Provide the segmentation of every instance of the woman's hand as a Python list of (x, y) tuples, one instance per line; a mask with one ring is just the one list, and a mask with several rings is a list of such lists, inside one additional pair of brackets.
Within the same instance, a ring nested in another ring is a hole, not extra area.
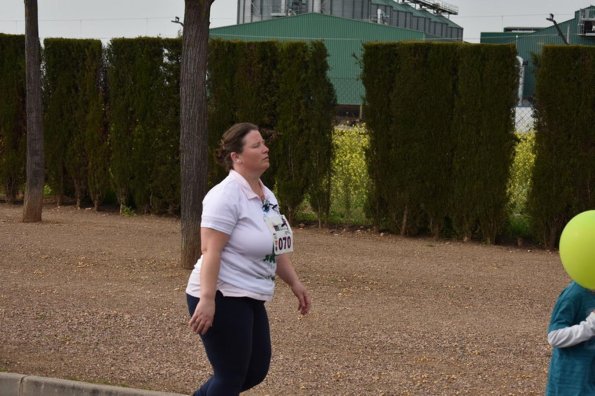
[(215, 312), (215, 300), (206, 298), (200, 298), (195, 310), (189, 322), (189, 326), (191, 327), (192, 331), (198, 334), (203, 335), (210, 329), (213, 323), (214, 316)]
[(291, 285), (291, 289), (294, 294), (297, 298), (299, 302), (298, 310), (303, 316), (309, 312), (311, 305), (311, 299), (305, 287), (300, 281), (296, 281)]
[(311, 299), (307, 291), (304, 286), (300, 281), (288, 255), (287, 254), (283, 254), (276, 257), (277, 263), (276, 273), (285, 283), (289, 285), (292, 291), (299, 301), (298, 309), (303, 316), (308, 313), (311, 307)]

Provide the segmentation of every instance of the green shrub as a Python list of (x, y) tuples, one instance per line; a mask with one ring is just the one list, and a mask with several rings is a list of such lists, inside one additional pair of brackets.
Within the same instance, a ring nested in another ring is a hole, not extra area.
[(126, 217), (132, 217), (136, 215), (136, 212), (130, 207), (125, 205), (121, 207), (120, 211), (121, 215), (122, 215)]
[(509, 213), (513, 216), (526, 215), (528, 195), (531, 187), (531, 182), (535, 158), (535, 131), (525, 133), (516, 134), (518, 140), (514, 152), (514, 159), (512, 164), (508, 186), (509, 204)]
[(332, 169), (331, 198), (331, 218), (342, 223), (365, 223), (366, 219), (364, 211), (364, 207), (369, 186), (369, 179), (366, 164), (365, 153), (369, 144), (369, 137), (365, 125), (348, 128), (336, 127), (333, 133), (333, 143), (335, 155), (333, 160)]
[(514, 238), (531, 238), (531, 224), (529, 216), (525, 214), (514, 213), (509, 216), (508, 220), (507, 229), (508, 236)]
[(54, 191), (53, 191), (49, 185), (50, 184), (45, 184), (43, 190), (43, 194), (44, 198), (50, 197), (54, 195), (55, 195)]

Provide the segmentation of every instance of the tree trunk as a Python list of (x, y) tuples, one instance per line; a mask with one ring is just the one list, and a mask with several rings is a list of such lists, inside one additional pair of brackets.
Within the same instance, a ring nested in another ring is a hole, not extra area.
[(25, 20), (26, 74), (27, 149), (26, 182), (23, 216), (23, 222), (40, 222), (42, 218), (42, 213), (44, 178), (44, 162), (42, 116), (40, 54), (40, 48), (38, 28), (38, 11), (37, 0), (25, 0)]
[(117, 199), (119, 203), (119, 214), (122, 215), (125, 213), (127, 196), (128, 196), (127, 192), (122, 189), (120, 189), (118, 194), (117, 195)]
[(400, 233), (401, 236), (405, 236), (407, 233), (407, 227), (408, 215), (408, 211), (407, 204), (404, 209), (403, 216)]
[(7, 203), (11, 204), (15, 204), (16, 202), (18, 191), (18, 187), (13, 178), (11, 177), (10, 177), (8, 182), (5, 186), (5, 190), (6, 199)]
[(83, 193), (80, 181), (75, 180), (74, 182), (75, 190), (76, 208), (80, 210), (81, 208), (82, 197)]
[(551, 250), (555, 249), (556, 245), (557, 235), (557, 229), (555, 226), (551, 226), (549, 230), (549, 237), (547, 241), (546, 250)]
[(207, 57), (208, 53), (209, 17), (212, 0), (185, 0), (184, 28), (183, 33), (183, 46), (180, 82), (180, 156), (181, 178), (181, 264), (183, 268), (191, 269), (200, 255), (200, 222), (202, 210), (202, 200), (207, 191), (208, 148), (206, 82)]

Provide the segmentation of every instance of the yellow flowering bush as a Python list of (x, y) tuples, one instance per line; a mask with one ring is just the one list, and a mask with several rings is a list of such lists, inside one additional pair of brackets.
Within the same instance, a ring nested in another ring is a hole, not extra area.
[(364, 125), (349, 127), (340, 126), (335, 128), (333, 135), (334, 154), (331, 193), (331, 218), (342, 223), (365, 223), (364, 205), (366, 200), (366, 193), (369, 181), (365, 159), (365, 151), (369, 143), (369, 137)]

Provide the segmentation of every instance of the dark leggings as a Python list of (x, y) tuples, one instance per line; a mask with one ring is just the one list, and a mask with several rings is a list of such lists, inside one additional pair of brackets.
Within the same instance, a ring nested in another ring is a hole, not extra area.
[[(207, 356), (213, 368), (213, 375), (195, 392), (193, 396), (234, 396), (257, 385), (263, 381), (268, 372), (271, 356), (271, 348), (269, 324), (264, 302), (245, 297), (224, 297), (218, 290), (215, 300), (216, 308), (213, 325), (201, 338), (205, 348)], [(187, 300), (190, 316), (194, 313), (199, 299), (187, 294)]]

